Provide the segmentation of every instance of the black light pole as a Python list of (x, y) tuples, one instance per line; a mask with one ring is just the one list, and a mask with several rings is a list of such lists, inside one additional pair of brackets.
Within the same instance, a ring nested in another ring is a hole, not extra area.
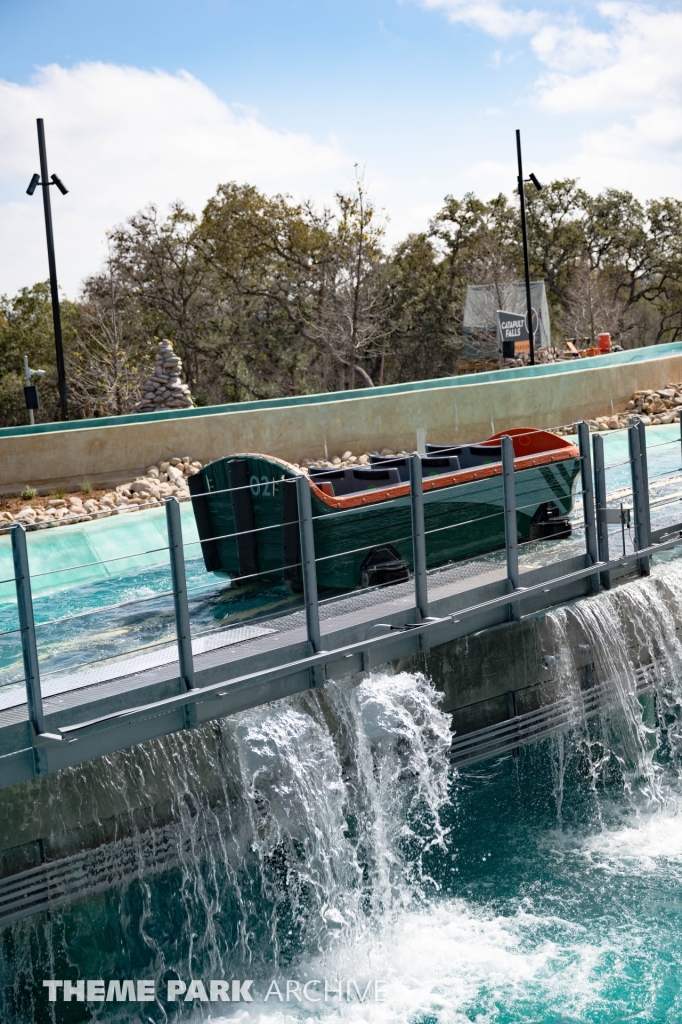
[[(530, 364), (535, 365), (534, 338), (534, 330), (532, 320), (531, 292), (526, 214), (520, 130), (516, 129), (516, 134), (518, 165), (518, 188), (520, 200), (521, 219), (523, 247), (528, 326), (530, 349)], [(539, 192), (542, 187), (534, 174), (530, 174), (530, 179)]]
[(68, 191), (55, 173), (48, 177), (48, 169), (43, 118), (37, 120), (37, 128), (41, 173), (33, 175), (27, 191), (27, 195), (33, 195), (38, 184), (42, 186), (52, 305), (61, 414), (62, 420), (68, 420), (68, 411), (65, 367), (57, 279), (49, 187), (53, 184), (65, 195)]

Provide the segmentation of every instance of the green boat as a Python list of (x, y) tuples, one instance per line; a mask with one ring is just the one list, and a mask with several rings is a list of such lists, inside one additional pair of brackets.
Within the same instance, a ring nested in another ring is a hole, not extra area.
[[(235, 454), (209, 463), (188, 480), (206, 571), (228, 575), (234, 583), (284, 580), (296, 591), (301, 585), (296, 479), (303, 471), (285, 461), (261, 454)], [(413, 562), (409, 476), (409, 458), (372, 456), (370, 466), (310, 467), (309, 472), (318, 586), (344, 590), (406, 579)], [(432, 567), (505, 547), (500, 433), (476, 445), (428, 445), (422, 463), (427, 566)], [(507, 431), (514, 443), (518, 541), (566, 536), (570, 533), (569, 515), (580, 468), (579, 451), (571, 442), (548, 431), (522, 428)]]

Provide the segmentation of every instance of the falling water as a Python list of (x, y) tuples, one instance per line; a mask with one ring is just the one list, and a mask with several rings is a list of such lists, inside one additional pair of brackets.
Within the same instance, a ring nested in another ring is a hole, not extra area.
[[(449, 725), (432, 686), (421, 676), (380, 674), (359, 682), (311, 693), (106, 758), (93, 765), (64, 771), (52, 781), (54, 832), (68, 831), (74, 805), (80, 821), (94, 820), (94, 839), (107, 840), (83, 859), (84, 888), (106, 880), (115, 884), (49, 916), (13, 924), (5, 948), (2, 983), (16, 1020), (45, 1019), (39, 987), (43, 977), (154, 978), (162, 990), (170, 977), (271, 979), (291, 970), (305, 958), (324, 958), (363, 940), (380, 920), (425, 897), (435, 887), (423, 865), (424, 854), (446, 840), (439, 813), (447, 798)], [(108, 1004), (94, 1010), (95, 1019), (128, 1020), (129, 1010)], [(157, 794), (161, 799), (140, 812), (139, 793)], [(164, 1009), (151, 1007), (147, 1019), (164, 1019)], [(116, 813), (103, 819), (103, 808)]]
[[(556, 611), (537, 624), (560, 691), (575, 694), (599, 687), (600, 712), (563, 735), (468, 769), (448, 768), (450, 721), (430, 680), (419, 674), (381, 673), (336, 684), (63, 772), (49, 781), (52, 840), (83, 874), (81, 898), (5, 928), (0, 973), (4, 1023), (199, 1020), (289, 1022), (323, 1018), (407, 1024), (662, 1021), (682, 1019), (680, 886), (682, 882), (682, 713), (682, 565), (672, 559), (643, 580)], [(46, 1003), (42, 978), (154, 978), (159, 995), (155, 1003)], [(340, 978), (384, 982), (382, 1001), (263, 999), (270, 983)], [(167, 982), (173, 979), (253, 979), (254, 1003), (166, 1002)]]

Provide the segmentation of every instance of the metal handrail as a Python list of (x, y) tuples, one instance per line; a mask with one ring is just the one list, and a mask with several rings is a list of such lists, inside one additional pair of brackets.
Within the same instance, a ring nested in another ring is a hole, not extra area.
[[(249, 685), (261, 684), (271, 678), (284, 677), (325, 665), (353, 654), (362, 654), (370, 650), (379, 650), (393, 641), (393, 634), (381, 634), (329, 651), (322, 651), (302, 659), (249, 673), (229, 680), (211, 684), (189, 692), (123, 711), (119, 711), (88, 721), (58, 728), (60, 734), (66, 739), (105, 730), (123, 717), (128, 721), (135, 718), (157, 717), (187, 704), (213, 700), (226, 695), (219, 692), (228, 688), (235, 691)], [(465, 607), (443, 617), (432, 618), (410, 626), (410, 634), (432, 636), (444, 626), (460, 622), (481, 612), (503, 607), (512, 600), (523, 601), (541, 594), (551, 587), (563, 588), (569, 584), (603, 571), (630, 565), (633, 561), (682, 544), (682, 532), (673, 538), (651, 545), (635, 554), (586, 567), (553, 579), (521, 588), (516, 592), (489, 599), (483, 602)]]

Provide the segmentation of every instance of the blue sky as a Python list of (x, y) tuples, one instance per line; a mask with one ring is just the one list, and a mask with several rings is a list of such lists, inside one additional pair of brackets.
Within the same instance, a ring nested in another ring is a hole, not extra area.
[(475, 190), (484, 197), (514, 188), (514, 129), (522, 128), (527, 166), (541, 177), (577, 176), (592, 192), (610, 184), (642, 195), (681, 194), (680, 147), (682, 140), (682, 4), (655, 3), (471, 0), (221, 0), (60, 0), (0, 0), (0, 292), (11, 293), (46, 276), (39, 197), (26, 198), (24, 189), (36, 165), (35, 116), (45, 117), (51, 166), (72, 190), (67, 197), (54, 196), (60, 280), (67, 294), (76, 295), (82, 278), (96, 269), (105, 252), (106, 230), (152, 200), (162, 207), (178, 197), (198, 212), (220, 180), (248, 180), (271, 192), (282, 190), (323, 203), (351, 184), (355, 162), (363, 168), (372, 195), (388, 216), (388, 242), (424, 227), (446, 194)]

